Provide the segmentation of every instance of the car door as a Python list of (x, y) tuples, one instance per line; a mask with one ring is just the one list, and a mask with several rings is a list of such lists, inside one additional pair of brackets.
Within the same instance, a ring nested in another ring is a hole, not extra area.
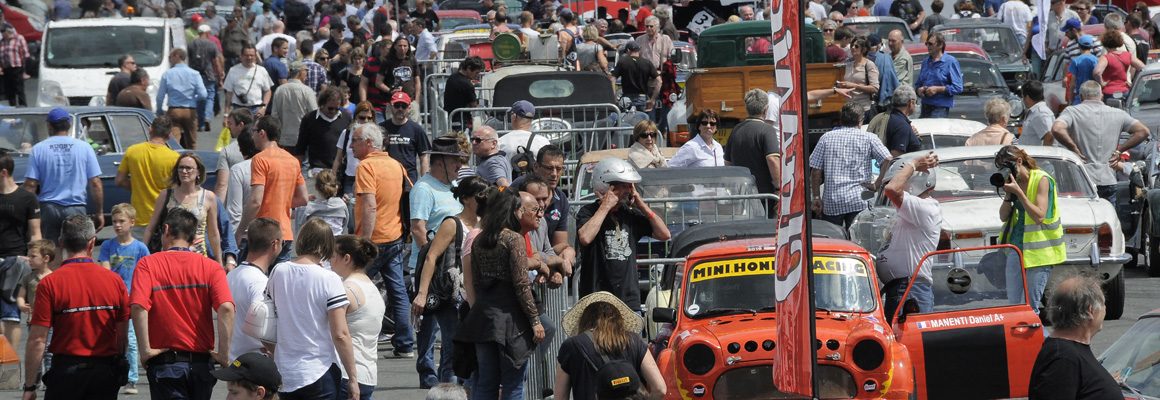
[[(78, 113), (76, 117), (78, 124), (74, 127), (77, 137), (90, 143), (97, 155), (98, 163), (100, 165), (103, 190), (103, 200), (105, 212), (111, 210), (112, 206), (121, 203), (127, 203), (130, 199), (129, 191), (115, 186), (115, 177), (124, 154), (124, 148), (120, 146), (108, 114), (97, 112), (95, 113)], [(90, 202), (88, 212), (95, 213), (93, 209), (94, 204)]]
[[(920, 265), (929, 265), (932, 277), (933, 306), (929, 312), (918, 312), (913, 300), (903, 303), (893, 325), (896, 334), (910, 352), (920, 399), (986, 399), (1026, 397), (1032, 365), (1044, 340), (1044, 329), (1039, 318), (1028, 305), (1026, 293), (1012, 301), (1008, 299), (1006, 287), (1006, 251), (1015, 251), (1012, 245), (938, 251), (928, 254)], [(913, 276), (905, 299), (915, 292)], [(1023, 279), (1015, 283), (1026, 287)]]

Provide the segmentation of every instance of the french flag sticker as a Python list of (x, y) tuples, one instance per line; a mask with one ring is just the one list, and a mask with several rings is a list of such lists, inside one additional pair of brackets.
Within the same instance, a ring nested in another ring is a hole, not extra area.
[(928, 323), (924, 321), (920, 321), (916, 323), (919, 329), (924, 329), (928, 328)]

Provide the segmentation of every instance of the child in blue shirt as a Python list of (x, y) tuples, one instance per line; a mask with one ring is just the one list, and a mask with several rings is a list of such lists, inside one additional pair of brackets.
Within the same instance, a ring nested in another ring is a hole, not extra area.
[[(116, 234), (116, 238), (112, 240), (107, 240), (102, 243), (97, 261), (104, 267), (120, 275), (125, 283), (127, 289), (131, 287), (133, 273), (136, 263), (142, 258), (150, 254), (146, 245), (140, 241), (133, 238), (130, 231), (135, 222), (136, 211), (129, 203), (121, 203), (112, 208), (112, 225)], [(124, 391), (127, 395), (139, 393), (135, 385), (139, 381), (138, 369), (139, 359), (135, 332), (131, 323), (128, 335), (129, 342), (126, 357), (130, 363), (129, 374), (129, 382)]]

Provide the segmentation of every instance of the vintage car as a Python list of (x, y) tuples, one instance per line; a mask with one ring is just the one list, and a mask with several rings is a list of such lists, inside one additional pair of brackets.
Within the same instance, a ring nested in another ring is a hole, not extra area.
[(1145, 314), (1106, 350), (1097, 358), (1120, 384), (1126, 399), (1152, 400), (1160, 398), (1160, 341), (1160, 308)]
[(984, 49), (999, 68), (1008, 87), (1015, 91), (1029, 76), (1031, 67), (1029, 62), (1023, 56), (1022, 49), (1013, 29), (1009, 26), (995, 19), (987, 18), (959, 19), (948, 20), (932, 29), (933, 32), (943, 33), (948, 41), (975, 43)]
[[(916, 399), (990, 399), (1026, 397), (1032, 368), (1045, 337), (1043, 324), (1027, 302), (1026, 289), (1019, 298), (1009, 299), (1006, 288), (1008, 284), (1025, 285), (1025, 280), (1009, 283), (1002, 268), (970, 261), (977, 260), (984, 254), (1001, 250), (1016, 251), (1012, 245), (935, 251), (926, 255), (918, 265), (929, 265), (933, 279), (931, 290), (933, 295), (932, 310), (921, 312), (911, 299), (898, 309), (898, 315), (889, 316), (896, 338), (909, 352), (917, 390)], [(908, 298), (912, 287), (908, 287), (904, 298)], [(909, 282), (915, 282), (918, 269)]]
[[(1005, 98), (1011, 107), (1011, 117), (1008, 123), (1008, 130), (1017, 131), (1022, 124), (1021, 118), (1024, 111), (1022, 100), (1010, 90), (1009, 86), (1005, 84), (996, 64), (986, 60), (972, 59), (960, 59), (959, 63), (962, 72), (963, 90), (960, 94), (954, 96), (954, 105), (949, 112), (949, 118), (959, 118), (987, 124), (987, 120), (984, 114), (984, 104), (993, 97)], [(915, 77), (921, 70), (921, 63), (915, 63), (914, 68)]]
[[(968, 59), (973, 59), (991, 61), (990, 56), (978, 45), (973, 43), (957, 42), (948, 42), (944, 51), (945, 54), (950, 54), (959, 60)], [(907, 51), (911, 55), (914, 66), (921, 66), (922, 62), (929, 56), (929, 51), (924, 43), (909, 43), (904, 45)]]
[[(472, 10), (477, 12), (481, 15), (485, 15), (490, 9), (477, 0), (445, 0), (438, 3), (437, 9), (442, 10)], [(504, 2), (507, 6), (507, 14), (512, 21), (518, 21), (521, 13), (526, 7), (527, 1), (523, 0), (513, 0)]]
[(870, 16), (868, 17), (848, 17), (844, 19), (841, 25), (854, 31), (856, 35), (865, 36), (876, 33), (883, 39), (888, 38), (891, 31), (896, 30), (900, 30), (903, 34), (904, 43), (912, 43), (920, 41), (907, 27), (906, 22), (900, 18), (889, 16)]
[[(667, 378), (667, 398), (705, 397), (722, 399), (795, 398), (779, 391), (772, 382), (774, 350), (778, 346), (775, 320), (778, 316), (774, 292), (776, 241), (771, 238), (733, 238), (726, 236), (696, 246), (678, 266), (669, 270), (674, 290), (667, 306), (652, 309), (652, 320), (663, 324), (652, 347), (659, 368)], [(915, 391), (911, 355), (890, 329), (882, 308), (872, 256), (858, 245), (842, 239), (813, 238), (811, 242), (817, 352), (817, 377), (819, 398), (830, 399), (874, 398), (910, 399)], [(754, 229), (772, 230), (757, 224)]]
[(441, 27), (438, 33), (440, 34), (453, 31), (460, 26), (479, 24), (484, 22), (482, 18), (478, 12), (474, 10), (437, 10), (436, 14), (439, 18)]
[[(115, 185), (114, 180), (126, 149), (132, 145), (148, 141), (150, 127), (155, 116), (147, 110), (121, 107), (66, 107), (74, 121), (69, 136), (88, 141), (96, 152), (102, 175), (104, 213), (110, 213), (113, 205), (130, 202), (130, 192)], [(29, 162), (29, 153), (34, 145), (49, 136), (46, 120), (50, 108), (18, 108), (0, 110), (0, 147), (14, 155), (15, 169), (12, 174), (18, 184), (23, 182)], [(218, 153), (213, 151), (197, 151), (205, 165), (217, 165)], [(203, 186), (212, 188), (216, 181), (216, 171), (211, 169)], [(177, 140), (171, 138), (168, 142), (169, 147), (179, 152), (183, 151)], [(90, 202), (90, 214), (94, 205)]]
[[(1057, 182), (1058, 202), (1067, 250), (1067, 259), (1052, 269), (1047, 288), (1048, 293), (1063, 279), (1078, 274), (1090, 275), (1101, 281), (1107, 296), (1107, 319), (1118, 319), (1123, 312), (1125, 298), (1122, 265), (1132, 258), (1125, 252), (1124, 235), (1113, 204), (1096, 196), (1094, 185), (1082, 167), (1083, 161), (1074, 152), (1054, 147), (1027, 146), (1022, 148)], [(943, 218), (938, 250), (978, 247), (997, 244), (1003, 226), (997, 212), (1003, 200), (996, 187), (990, 184), (990, 176), (998, 171), (994, 164), (994, 156), (1001, 146), (946, 147), (933, 150), (940, 160), (937, 185), (931, 196), (940, 202)], [(865, 210), (859, 214), (850, 228), (851, 240), (868, 249), (881, 249), (888, 234), (896, 210), (879, 187)], [(926, 152), (914, 152), (896, 158), (891, 162), (906, 162)], [(978, 262), (973, 258), (965, 262)]]
[(923, 150), (932, 150), (938, 148), (956, 147), (963, 146), (968, 138), (975, 133), (985, 128), (987, 125), (981, 122), (964, 120), (933, 118), (920, 118), (911, 120), (913, 126), (918, 130), (920, 142)]

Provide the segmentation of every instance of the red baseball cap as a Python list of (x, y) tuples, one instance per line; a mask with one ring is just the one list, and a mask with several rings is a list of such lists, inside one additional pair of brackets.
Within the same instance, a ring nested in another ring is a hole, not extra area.
[(191, 18), (192, 22), (196, 24), (200, 23), (203, 21), (203, 17), (199, 14), (194, 14)]
[(403, 92), (397, 92), (391, 96), (390, 104), (401, 103), (399, 102), (409, 105), (411, 104), (412, 100), (409, 95)]

